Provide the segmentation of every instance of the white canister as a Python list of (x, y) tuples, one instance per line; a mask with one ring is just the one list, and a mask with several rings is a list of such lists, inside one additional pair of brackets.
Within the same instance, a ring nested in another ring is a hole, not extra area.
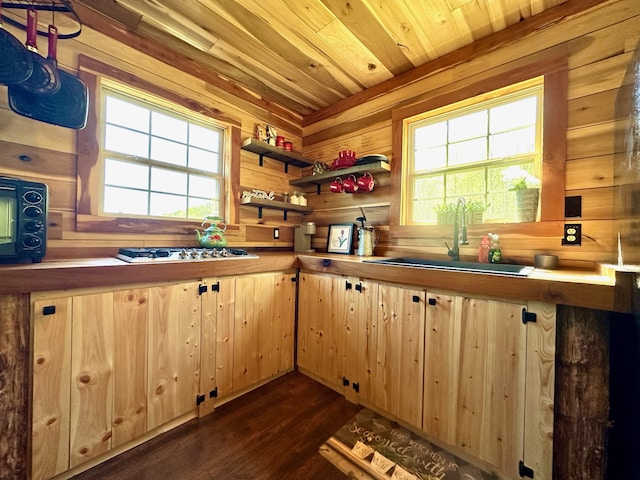
[(357, 254), (360, 256), (369, 256), (373, 255), (374, 242), (373, 239), (373, 227), (358, 227), (358, 245)]
[(292, 192), (290, 196), (290, 200), (289, 200), (291, 204), (298, 205), (300, 204), (300, 200), (299, 193), (297, 192)]

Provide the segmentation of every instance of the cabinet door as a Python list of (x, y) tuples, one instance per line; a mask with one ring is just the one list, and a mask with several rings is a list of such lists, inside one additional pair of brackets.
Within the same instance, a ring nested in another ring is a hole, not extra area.
[(521, 311), (525, 306), (511, 303), (430, 293), (427, 314), (424, 396), (424, 431), (510, 473), (516, 476), (524, 447), (524, 423), (526, 356), (526, 326), (521, 323)]
[(218, 279), (207, 279), (202, 283), (207, 286), (207, 291), (202, 297), (201, 355), (201, 369), (200, 392), (205, 398), (198, 408), (200, 417), (212, 412), (215, 407), (215, 399), (212, 393), (217, 390), (218, 397), (229, 395), (232, 391), (233, 355), (233, 342), (235, 291), (235, 278), (227, 277)]
[(375, 387), (373, 394), (374, 403), (404, 421), (421, 428), (422, 420), (423, 390), (421, 389), (424, 366), (425, 316), (425, 291), (415, 289), (381, 284), (379, 285), (378, 302), (377, 342), (376, 355), (377, 359)]
[(291, 274), (267, 274), (263, 275), (245, 276), (236, 278), (236, 301), (235, 314), (233, 391), (239, 391), (258, 383), (292, 367), (293, 349), (293, 333), (295, 285), (290, 281)]
[(70, 441), (70, 467), (74, 467), (105, 453), (111, 448), (113, 399), (113, 293), (109, 293), (73, 296), (72, 345)]
[(554, 411), (556, 336), (556, 305), (531, 301), (528, 306), (528, 310), (536, 314), (536, 323), (527, 323), (527, 368), (526, 379), (527, 389), (525, 413), (525, 433), (524, 464), (534, 470), (536, 477), (540, 479), (551, 479), (553, 475), (553, 439)]
[(71, 369), (71, 339), (72, 301), (71, 297), (48, 300), (36, 300), (33, 305), (33, 378), (32, 476), (34, 480), (47, 479), (67, 470), (69, 466), (69, 444)]
[(336, 307), (336, 299), (343, 298), (345, 291), (345, 278), (336, 276), (299, 273), (298, 327), (298, 341), (297, 360), (298, 366), (337, 390), (342, 391), (344, 373), (342, 363), (344, 335), (344, 325)]
[(270, 376), (278, 375), (293, 370), (294, 364), (295, 330), (295, 311), (296, 293), (295, 272), (275, 274), (272, 279), (269, 305), (270, 315), (272, 320), (271, 337), (271, 355), (269, 371)]
[(113, 447), (117, 447), (138, 437), (146, 432), (147, 422), (147, 329), (149, 321), (149, 288), (141, 288), (114, 292), (113, 319), (114, 326), (113, 385), (114, 392), (113, 403)]
[(345, 395), (349, 400), (356, 402), (360, 400), (373, 401), (373, 394), (375, 386), (377, 366), (378, 302), (378, 283), (365, 281), (350, 277), (345, 280), (351, 285), (336, 299), (337, 318), (342, 319), (344, 340), (342, 354), (342, 370), (349, 384), (345, 386)]
[(198, 282), (150, 288), (150, 315), (148, 349), (148, 382), (147, 401), (148, 405), (147, 428), (150, 430), (191, 411), (196, 408), (196, 400), (200, 387), (200, 343), (201, 303), (198, 288)]
[(216, 296), (216, 339), (215, 368), (216, 384), (218, 388), (218, 397), (225, 397), (233, 392), (233, 369), (235, 334), (235, 297), (236, 293), (235, 282), (235, 278), (227, 278), (225, 279), (220, 279), (220, 290)]

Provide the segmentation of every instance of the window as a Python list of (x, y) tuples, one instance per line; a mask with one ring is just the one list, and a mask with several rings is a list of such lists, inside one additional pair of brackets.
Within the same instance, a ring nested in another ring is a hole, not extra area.
[(147, 94), (143, 95), (111, 82), (102, 82), (102, 129), (100, 151), (103, 181), (101, 195), (100, 214), (123, 216), (190, 219), (201, 219), (210, 214), (220, 215), (223, 210), (223, 165), (224, 130), (209, 119)]
[(458, 102), (404, 119), (403, 129), (405, 166), (404, 171), (404, 219), (406, 224), (436, 224), (439, 215), (450, 211), (460, 197), (466, 198), (467, 204), (483, 212), (483, 222), (516, 222), (515, 192), (510, 190), (514, 182), (524, 177), (529, 180), (529, 186), (537, 186), (541, 177), (542, 162), (543, 76), (487, 93), (479, 97)]

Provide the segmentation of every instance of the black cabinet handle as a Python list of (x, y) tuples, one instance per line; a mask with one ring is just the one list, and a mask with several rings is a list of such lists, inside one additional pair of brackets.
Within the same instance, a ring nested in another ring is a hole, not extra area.
[(436, 303), (437, 303), (435, 298), (429, 298), (428, 300), (428, 304), (434, 306), (432, 305), (436, 305)]
[(353, 286), (351, 282), (347, 281), (345, 283), (345, 289), (348, 290), (352, 289)]

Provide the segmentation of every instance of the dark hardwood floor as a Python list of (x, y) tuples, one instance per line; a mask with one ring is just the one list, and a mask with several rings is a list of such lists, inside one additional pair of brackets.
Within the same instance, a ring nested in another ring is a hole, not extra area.
[(148, 480), (214, 480), (303, 479), (342, 480), (347, 477), (318, 453), (318, 447), (362, 408), (350, 403), (337, 393), (296, 372), (292, 372), (256, 390), (217, 408), (214, 413), (204, 418), (194, 420), (77, 476), (73, 480)]

